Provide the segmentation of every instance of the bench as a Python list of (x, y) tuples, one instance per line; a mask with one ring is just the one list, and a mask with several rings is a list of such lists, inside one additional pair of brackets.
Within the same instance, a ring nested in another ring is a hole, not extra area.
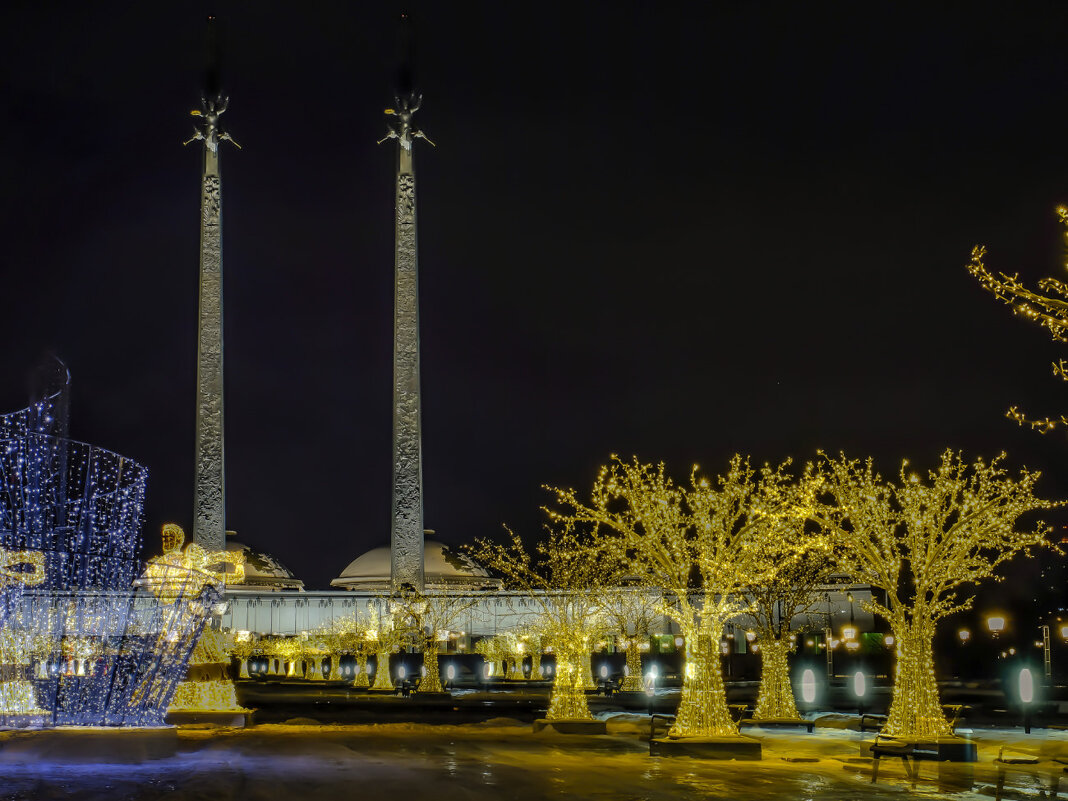
[(880, 731), (885, 724), (887, 719), (887, 715), (865, 713), (860, 716), (859, 729), (862, 733), (869, 730)]
[(918, 779), (918, 762), (922, 760), (938, 760), (939, 756), (937, 751), (890, 739), (881, 741), (878, 736), (870, 748), (873, 758), (872, 784), (876, 782), (881, 758), (884, 756), (901, 758), (908, 778), (914, 782)]
[(737, 723), (741, 721), (750, 711), (746, 704), (729, 704), (728, 707), (732, 720)]
[(675, 720), (675, 715), (652, 714), (650, 720), (650, 740), (660, 737), (666, 736)]

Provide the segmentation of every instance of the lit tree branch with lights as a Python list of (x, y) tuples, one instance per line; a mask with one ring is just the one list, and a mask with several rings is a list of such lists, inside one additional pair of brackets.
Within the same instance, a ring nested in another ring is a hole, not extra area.
[[(1062, 343), (1068, 342), (1068, 284), (1051, 277), (1040, 279), (1036, 291), (1029, 288), (1019, 280), (1018, 274), (1009, 275), (990, 271), (985, 264), (986, 248), (982, 246), (975, 246), (967, 269), (979, 282), (981, 287), (1012, 308), (1013, 313), (1042, 326), (1048, 331), (1054, 341)], [(1068, 424), (1068, 415), (1061, 415), (1056, 419), (1048, 417), (1032, 419), (1014, 405), (1005, 415), (1020, 425), (1027, 425), (1043, 434)], [(1068, 361), (1062, 359), (1052, 365), (1054, 375), (1068, 382)], [(1063, 228), (1065, 241), (1068, 245), (1068, 209), (1059, 206), (1057, 213)]]
[(758, 636), (761, 665), (760, 689), (753, 717), (757, 719), (799, 719), (789, 672), (788, 657), (795, 647), (796, 635), (791, 629), (793, 618), (812, 613), (821, 599), (816, 590), (831, 569), (832, 559), (822, 540), (805, 531), (806, 518), (799, 517), (780, 527), (780, 536), (760, 538), (759, 542), (764, 551), (760, 559), (769, 564), (778, 564), (782, 567), (765, 581), (745, 587), (745, 592), (750, 601), (749, 615), (753, 618)]
[(670, 736), (735, 736), (739, 730), (729, 714), (723, 679), (719, 643), (725, 624), (747, 611), (744, 589), (765, 582), (779, 567), (761, 560), (760, 538), (778, 534), (774, 519), (794, 513), (786, 466), (752, 469), (747, 460), (735, 455), (724, 474), (712, 482), (693, 469), (689, 488), (677, 486), (665, 473), (664, 466), (615, 459), (600, 471), (588, 503), (580, 501), (575, 490), (554, 490), (559, 510), (548, 510), (554, 520), (567, 525), (594, 524), (602, 541), (628, 563), (627, 571), (664, 593), (662, 611), (677, 623), (685, 638), (686, 666), (679, 709)]
[(538, 629), (545, 644), (552, 648), (557, 660), (546, 720), (593, 720), (584, 691), (589, 681), (589, 656), (593, 642), (605, 629), (602, 613), (603, 597), (614, 584), (619, 563), (593, 545), (589, 539), (579, 535), (574, 526), (564, 523), (550, 529), (547, 537), (530, 553), (516, 534), (511, 532), (511, 542), (505, 546), (481, 538), (468, 551), (479, 563), (500, 574), (507, 587), (525, 593), (540, 610)]
[(422, 652), (424, 676), (418, 686), (416, 693), (439, 693), (444, 692), (440, 679), (438, 660), (439, 643), (464, 612), (476, 605), (479, 599), (470, 595), (444, 591), (419, 593), (411, 591), (395, 594), (391, 601), (395, 629), (405, 633)]
[(641, 661), (642, 646), (647, 647), (654, 624), (660, 616), (656, 600), (647, 587), (634, 585), (614, 588), (606, 596), (604, 607), (605, 616), (610, 623), (618, 646), (624, 650), (626, 662), (626, 672), (620, 690), (626, 692), (638, 692), (644, 689)]
[(1039, 522), (1032, 530), (1016, 530), (1015, 521), (1026, 512), (1055, 507), (1055, 503), (1035, 498), (1032, 491), (1040, 473), (1023, 470), (1014, 478), (1001, 467), (1002, 455), (989, 463), (979, 460), (970, 465), (950, 449), (942, 454), (939, 465), (923, 479), (903, 464), (897, 484), (883, 480), (871, 463), (824, 456), (821, 467), (830, 504), (814, 515), (822, 521), (824, 533), (841, 547), (842, 568), (856, 579), (886, 592), (886, 604), (873, 600), (861, 605), (887, 620), (895, 637), (898, 659), (891, 707), (884, 734), (905, 738), (949, 737), (953, 734), (940, 705), (933, 664), (933, 639), (938, 621), (972, 606), (975, 585), (984, 580), (999, 580), (995, 569), (1014, 556), (1047, 545), (1048, 526)]

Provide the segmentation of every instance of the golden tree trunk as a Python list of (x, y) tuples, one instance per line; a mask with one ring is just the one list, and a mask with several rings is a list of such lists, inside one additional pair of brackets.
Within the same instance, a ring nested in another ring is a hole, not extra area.
[(672, 737), (693, 737), (738, 736), (738, 728), (731, 718), (727, 704), (717, 639), (707, 634), (685, 634), (686, 648), (686, 661), (681, 698), (676, 720), (669, 733)]
[(788, 640), (763, 640), (760, 644), (761, 668), (761, 681), (758, 699), (753, 718), (764, 719), (773, 719), (777, 718), (796, 719), (800, 718), (796, 705), (788, 668), (788, 655), (792, 649), (791, 644)]
[(582, 674), (589, 672), (580, 653), (557, 649), (556, 669), (551, 694), (549, 708), (546, 716), (547, 720), (594, 720), (587, 703)]
[(416, 691), (418, 693), (431, 692), (438, 693), (443, 692), (439, 674), (438, 656), (436, 644), (428, 644), (423, 651), (423, 666), (425, 674), (422, 678)]
[(583, 665), (582, 674), (582, 685), (584, 690), (593, 690), (597, 688), (596, 680), (594, 679), (592, 665), (592, 654), (587, 651), (582, 657), (581, 665)]
[(622, 692), (639, 692), (643, 690), (644, 686), (639, 645), (636, 639), (629, 639), (626, 646), (626, 674), (620, 688)]
[(535, 648), (532, 652), (532, 665), (530, 677), (531, 680), (542, 680), (544, 677), (541, 670), (541, 651)]
[(921, 739), (952, 736), (952, 731), (942, 711), (934, 670), (933, 653), (934, 624), (926, 619), (921, 610), (917, 610), (911, 626), (900, 624), (893, 629), (897, 644), (897, 662), (892, 702), (884, 733), (890, 736)]
[(357, 675), (355, 678), (353, 686), (357, 688), (365, 688), (369, 686), (369, 680), (367, 670), (367, 655), (361, 653), (357, 657)]
[(389, 666), (390, 650), (376, 652), (376, 658), (375, 679), (372, 689), (377, 690), (393, 690), (394, 688), (391, 679)]
[(336, 653), (331, 653), (329, 658), (330, 660), (330, 667), (328, 679), (334, 681), (342, 679), (340, 668), (340, 654)]

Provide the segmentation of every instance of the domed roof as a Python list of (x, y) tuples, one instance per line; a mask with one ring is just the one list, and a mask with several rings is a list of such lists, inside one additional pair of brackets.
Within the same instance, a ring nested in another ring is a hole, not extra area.
[[(500, 581), (490, 577), (484, 569), (463, 553), (438, 541), (426, 540), (424, 544), (424, 578), (427, 586), (499, 587)], [(387, 586), (391, 578), (391, 549), (387, 545), (366, 552), (354, 560), (344, 569), (339, 577), (331, 581), (332, 586), (350, 589), (358, 589)]]
[(231, 532), (227, 532), (228, 539), (225, 550), (232, 552), (243, 552), (245, 556), (245, 579), (243, 583), (231, 585), (228, 589), (287, 590), (304, 591), (304, 583), (272, 555), (231, 539)]

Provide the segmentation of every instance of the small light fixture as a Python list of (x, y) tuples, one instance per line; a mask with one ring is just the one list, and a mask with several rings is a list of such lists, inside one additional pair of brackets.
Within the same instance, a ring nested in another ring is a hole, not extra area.
[(802, 675), (801, 683), (802, 699), (806, 704), (810, 704), (814, 703), (816, 695), (816, 683), (814, 673), (812, 669), (805, 669)]

